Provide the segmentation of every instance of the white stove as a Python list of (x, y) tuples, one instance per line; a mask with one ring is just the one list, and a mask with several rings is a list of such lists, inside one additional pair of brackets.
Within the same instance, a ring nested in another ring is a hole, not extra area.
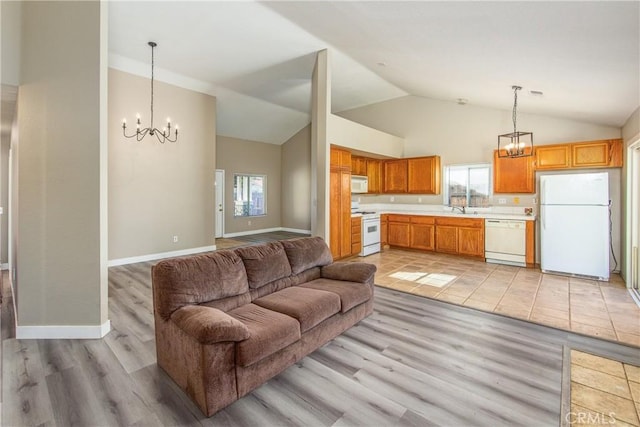
[(362, 249), (358, 256), (366, 256), (371, 254), (380, 252), (380, 214), (372, 211), (363, 211), (359, 210), (359, 204), (356, 202), (352, 202), (351, 207), (352, 214), (362, 214)]

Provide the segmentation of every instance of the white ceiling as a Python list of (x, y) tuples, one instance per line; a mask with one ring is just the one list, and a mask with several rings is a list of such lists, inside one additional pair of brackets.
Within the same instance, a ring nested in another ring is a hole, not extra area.
[[(311, 78), (316, 52), (329, 47), (332, 53), (332, 110), (336, 112), (409, 94), (454, 102), (459, 98), (466, 98), (470, 104), (510, 110), (513, 103), (512, 84), (522, 85), (517, 111), (563, 117), (620, 127), (640, 103), (640, 1), (561, 2), (493, 2), (369, 1), (225, 2), (110, 1), (109, 6), (109, 40), (110, 66), (148, 77), (150, 72), (149, 40), (157, 41), (155, 78), (215, 95), (218, 99), (218, 134), (280, 144), (310, 122)], [(544, 96), (529, 96), (529, 90), (544, 91)]]

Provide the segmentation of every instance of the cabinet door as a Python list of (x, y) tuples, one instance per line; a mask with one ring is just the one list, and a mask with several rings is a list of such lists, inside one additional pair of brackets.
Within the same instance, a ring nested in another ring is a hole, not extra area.
[(388, 216), (384, 213), (381, 217), (380, 233), (381, 247), (384, 247), (383, 248), (389, 244), (388, 241)]
[(410, 245), (410, 223), (404, 223), (389, 221), (388, 226), (388, 242), (390, 246), (409, 247)]
[(366, 166), (367, 170), (366, 174), (368, 178), (368, 193), (372, 193), (376, 194), (382, 192), (382, 161), (377, 159), (367, 159)]
[(525, 261), (528, 267), (534, 267), (535, 261), (535, 221), (526, 221), (525, 229), (526, 233), (526, 237), (525, 240), (526, 244), (525, 255)]
[(350, 208), (351, 202), (351, 172), (341, 171), (340, 175), (341, 183), (341, 192), (340, 196), (341, 200), (340, 212), (341, 218), (341, 257), (349, 256), (352, 250), (351, 237), (351, 212)]
[(411, 248), (434, 251), (435, 249), (435, 225), (429, 224), (412, 223), (410, 229), (410, 246)]
[(533, 156), (513, 158), (499, 157), (498, 150), (494, 150), (494, 166), (493, 170), (494, 184), (494, 193), (535, 193), (535, 181), (533, 163)]
[(622, 167), (622, 153), (620, 140), (603, 140), (599, 141), (580, 143), (575, 143), (571, 145), (572, 153), (572, 167), (593, 167)]
[(439, 156), (429, 156), (431, 157), (407, 158), (407, 188), (409, 193), (428, 194), (440, 194), (440, 160)]
[(363, 157), (353, 156), (351, 158), (351, 173), (354, 175), (367, 176), (367, 159)]
[(361, 227), (362, 223), (362, 218), (358, 217), (354, 217), (356, 218), (351, 218), (351, 255), (357, 255), (361, 250), (361, 241), (362, 231)]
[(347, 150), (335, 147), (330, 147), (330, 166), (333, 168), (339, 168), (347, 171), (351, 171), (351, 153)]
[(484, 233), (483, 228), (477, 228), (459, 227), (457, 232), (458, 242), (458, 253), (464, 255), (484, 257)]
[(383, 168), (384, 172), (384, 186), (383, 191), (386, 193), (407, 193), (407, 159), (401, 159), (399, 160), (385, 160)]
[(435, 230), (436, 250), (437, 252), (454, 253), (458, 253), (457, 242), (457, 233), (458, 227), (455, 226), (437, 225)]
[(342, 174), (340, 170), (331, 169), (330, 174), (330, 215), (329, 244), (333, 258), (340, 259), (341, 251), (341, 199), (341, 176)]
[(536, 170), (563, 169), (571, 167), (571, 152), (569, 144), (564, 144), (560, 145), (540, 146), (535, 148)]

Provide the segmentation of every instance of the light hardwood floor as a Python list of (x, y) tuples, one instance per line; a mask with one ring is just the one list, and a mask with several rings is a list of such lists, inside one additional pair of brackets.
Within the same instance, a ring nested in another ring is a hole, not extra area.
[(45, 425), (57, 426), (120, 425), (227, 425), (233, 426), (426, 425), (556, 426), (560, 423), (563, 367), (567, 347), (620, 360), (626, 363), (640, 365), (640, 352), (638, 348), (556, 329), (384, 288), (376, 288), (374, 314), (245, 397), (207, 420), (195, 406), (156, 365), (150, 279), (151, 262), (109, 268), (109, 308), (113, 330), (103, 340), (18, 340), (10, 338), (11, 328), (6, 326), (10, 308), (6, 294), (2, 306), (2, 426)]

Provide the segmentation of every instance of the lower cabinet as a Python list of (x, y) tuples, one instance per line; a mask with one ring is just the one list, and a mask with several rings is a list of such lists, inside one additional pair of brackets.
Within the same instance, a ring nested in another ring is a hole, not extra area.
[(357, 255), (360, 253), (362, 246), (362, 217), (356, 217), (351, 219), (351, 244), (352, 246), (351, 251), (351, 255)]
[(381, 248), (384, 248), (389, 245), (388, 240), (388, 215), (386, 214), (382, 214), (381, 217), (380, 230), (380, 234)]
[(484, 258), (484, 220), (479, 218), (465, 218), (407, 215), (397, 215), (389, 214), (388, 219), (388, 245), (393, 246), (478, 257)]
[(433, 217), (417, 216), (411, 216), (410, 231), (410, 248), (435, 251), (435, 220)]
[(390, 246), (405, 247), (410, 247), (410, 216), (406, 215), (388, 215), (388, 224), (387, 228), (388, 236), (388, 243)]
[(436, 229), (436, 251), (477, 257), (484, 257), (484, 220), (480, 218), (435, 217)]

